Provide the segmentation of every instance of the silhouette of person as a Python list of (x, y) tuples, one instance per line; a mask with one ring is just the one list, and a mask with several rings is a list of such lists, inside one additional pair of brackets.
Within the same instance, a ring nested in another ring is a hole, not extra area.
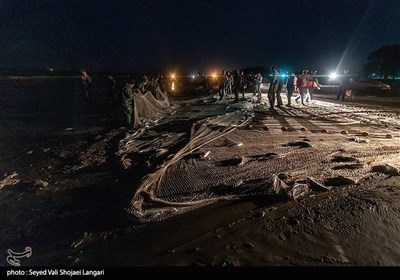
[(128, 128), (132, 128), (132, 119), (134, 96), (134, 91), (133, 89), (135, 85), (135, 80), (131, 77), (129, 77), (126, 82), (125, 85), (122, 90), (122, 99), (123, 111), (125, 116), (126, 124), (130, 127)]
[(349, 83), (348, 70), (344, 70), (344, 74), (339, 78), (339, 86), (337, 92), (336, 100), (340, 100), (343, 101), (344, 99), (345, 93), (349, 85)]
[(92, 79), (88, 72), (84, 70), (82, 70), (81, 73), (81, 81), (84, 94), (86, 103), (87, 102), (90, 102), (92, 99)]
[(287, 87), (287, 106), (291, 107), (291, 98), (295, 89), (296, 82), (297, 78), (293, 72), (291, 71), (288, 72)]
[(278, 85), (279, 74), (275, 66), (271, 66), (270, 69), (270, 84), (268, 92), (268, 96), (270, 107), (271, 108), (273, 109), (274, 107), (276, 91), (277, 83)]

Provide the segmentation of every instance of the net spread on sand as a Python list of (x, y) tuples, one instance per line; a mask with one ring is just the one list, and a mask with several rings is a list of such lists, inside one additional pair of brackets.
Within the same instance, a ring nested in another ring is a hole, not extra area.
[(190, 132), (177, 128), (159, 133), (160, 129), (143, 129), (127, 136), (121, 141), (119, 154), (122, 161), (129, 160), (133, 162), (142, 155), (154, 155), (165, 158), (164, 162), (143, 179), (132, 200), (129, 212), (142, 222), (158, 221), (220, 200), (237, 199), (251, 195), (282, 195), (296, 199), (313, 190), (326, 190), (330, 188), (353, 184), (377, 171), (383, 173), (395, 175), (400, 171), (394, 166), (399, 166), (400, 160), (399, 121), (395, 113), (384, 113), (368, 109), (343, 105), (332, 106), (329, 102), (318, 102), (307, 107), (287, 108), (270, 111), (267, 106), (248, 101), (234, 105), (218, 102), (211, 104), (200, 104), (178, 109), (177, 113), (165, 119), (157, 125), (177, 124), (192, 121)]

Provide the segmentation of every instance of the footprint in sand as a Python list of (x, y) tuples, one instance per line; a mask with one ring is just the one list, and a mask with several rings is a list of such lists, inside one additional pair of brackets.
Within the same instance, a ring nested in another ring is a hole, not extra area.
[(358, 164), (359, 160), (353, 157), (339, 156), (334, 156), (332, 160), (330, 161), (333, 162), (357, 162)]
[(381, 173), (394, 176), (400, 176), (400, 172), (399, 168), (397, 168), (388, 164), (385, 164), (381, 165), (377, 165), (372, 167), (372, 171), (375, 172)]
[(350, 169), (357, 169), (364, 168), (365, 166), (364, 164), (360, 163), (355, 163), (353, 164), (344, 164), (336, 166), (332, 168), (333, 170)]
[(326, 178), (323, 183), (324, 185), (329, 186), (333, 186), (333, 187), (349, 185), (355, 184), (358, 183), (354, 180), (353, 179), (341, 176), (337, 176), (337, 177)]
[(282, 145), (285, 147), (290, 146), (301, 148), (308, 148), (312, 147), (312, 145), (304, 141), (307, 141), (305, 140), (303, 141), (301, 141), (291, 142), (287, 144)]
[(243, 157), (239, 157), (241, 158), (236, 158), (225, 160), (223, 160), (217, 163), (216, 166), (236, 166), (242, 163), (243, 161)]

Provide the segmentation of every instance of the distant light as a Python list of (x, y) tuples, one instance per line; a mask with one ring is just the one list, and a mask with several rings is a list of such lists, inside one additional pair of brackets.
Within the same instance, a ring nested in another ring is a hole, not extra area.
[(335, 80), (337, 78), (337, 74), (333, 72), (334, 73), (330, 73), (329, 78), (331, 80)]
[(52, 72), (55, 70), (52, 68), (50, 68), (49, 71)]
[(281, 74), (280, 76), (284, 77), (288, 76), (286, 74)]
[(191, 77), (194, 81), (195, 78), (195, 75), (191, 75)]
[(174, 79), (175, 78), (175, 74), (171, 74), (171, 78)]
[(216, 78), (216, 74), (214, 73), (212, 73), (212, 77), (215, 79)]
[(175, 82), (172, 82), (171, 89), (173, 92), (175, 89)]

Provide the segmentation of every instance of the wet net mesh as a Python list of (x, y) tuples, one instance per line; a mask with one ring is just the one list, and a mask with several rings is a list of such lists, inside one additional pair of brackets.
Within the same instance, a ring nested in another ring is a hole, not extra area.
[[(371, 173), (376, 166), (390, 170), (385, 172), (400, 173), (396, 167), (400, 162), (400, 146), (399, 139), (385, 139), (385, 129), (368, 136), (368, 141), (361, 141), (361, 130), (349, 130), (343, 133), (350, 126), (354, 129), (354, 118), (343, 118), (339, 121), (332, 121), (333, 115), (337, 113), (337, 108), (327, 109), (322, 101), (316, 109), (289, 111), (279, 114), (270, 114), (265, 108), (249, 103), (235, 106), (227, 105), (234, 110), (218, 112), (220, 105), (209, 105), (187, 109), (188, 114), (202, 116), (202, 119), (193, 123), (188, 140), (185, 133), (157, 133), (151, 130), (141, 130), (126, 138), (121, 145), (121, 155), (146, 153), (152, 151), (159, 155), (169, 152), (170, 147), (180, 141), (188, 141), (178, 152), (169, 156), (166, 161), (153, 172), (144, 178), (134, 196), (128, 212), (142, 222), (158, 221), (221, 200), (232, 200), (254, 195), (275, 195), (281, 193), (282, 189), (293, 197), (306, 193), (316, 186), (322, 189), (357, 183), (362, 178)], [(387, 122), (393, 122), (393, 117), (388, 117)], [(360, 122), (360, 129), (366, 129)], [(328, 110), (332, 110), (332, 114), (328, 114)], [(177, 115), (186, 116), (182, 112)]]
[(138, 93), (134, 95), (134, 104), (133, 121), (134, 127), (137, 127), (146, 124), (157, 122), (162, 118), (170, 113), (174, 108), (171, 104), (168, 97), (167, 93), (162, 92), (158, 87), (156, 90), (155, 98), (152, 93), (148, 91), (144, 94)]

